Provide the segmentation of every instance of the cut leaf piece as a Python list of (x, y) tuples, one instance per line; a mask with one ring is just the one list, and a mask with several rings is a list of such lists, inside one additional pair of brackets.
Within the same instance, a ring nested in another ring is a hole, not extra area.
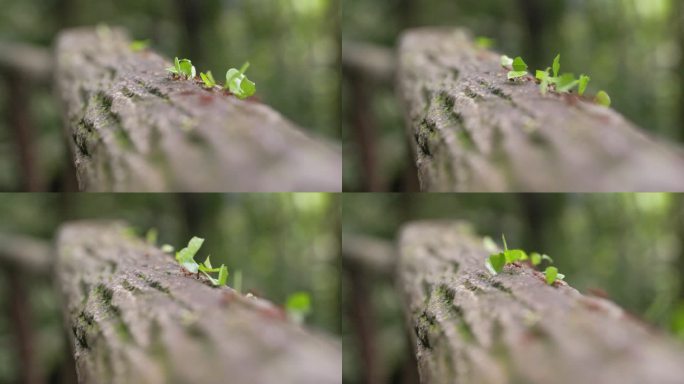
[(221, 265), (219, 272), (218, 281), (218, 286), (222, 286), (226, 284), (228, 276), (228, 270), (226, 266), (225, 265)]
[(583, 74), (581, 76), (580, 74), (579, 82), (578, 93), (581, 97), (585, 92), (587, 86), (591, 79), (589, 76)]
[(553, 67), (552, 65), (554, 77), (558, 77), (558, 74), (560, 70), (560, 54), (558, 54), (555, 58), (553, 62)]
[(501, 58), (501, 66), (503, 67), (510, 68), (513, 64), (513, 59), (505, 55), (502, 55)]
[(552, 285), (556, 280), (558, 274), (558, 270), (556, 267), (550, 266), (546, 268), (545, 273), (546, 280), (547, 284)]
[(498, 274), (502, 271), (506, 261), (504, 253), (500, 253), (491, 255), (490, 255), (485, 264), (488, 270), (494, 275)]
[(597, 104), (607, 107), (610, 107), (611, 103), (611, 99), (610, 97), (605, 91), (601, 90), (597, 94), (594, 100)]

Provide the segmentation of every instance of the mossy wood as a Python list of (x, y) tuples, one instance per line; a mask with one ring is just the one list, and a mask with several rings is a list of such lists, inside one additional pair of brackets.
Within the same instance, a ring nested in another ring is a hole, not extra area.
[(418, 222), (406, 225), (400, 234), (399, 249), (398, 282), (403, 296), (422, 383), (517, 383), (540, 384), (589, 383), (622, 384), (654, 383), (669, 384), (681, 383), (684, 372), (684, 347), (667, 338), (660, 332), (650, 328), (608, 300), (584, 295), (563, 282), (549, 287), (541, 273), (525, 266), (507, 265), (501, 274), (492, 277), (483, 264), (489, 254), (482, 244), (482, 238), (472, 234), (468, 226), (451, 222)]
[(173, 258), (129, 234), (125, 226), (116, 223), (78, 222), (63, 226), (58, 234), (56, 273), (76, 361), (79, 383), (223, 383), (268, 384), (272, 383), (311, 384), (341, 383), (341, 343), (327, 336), (309, 331), (285, 319), (281, 309), (264, 300), (244, 296), (227, 287), (216, 288), (192, 275), (184, 275)]
[[(619, 191), (684, 191), (684, 150), (651, 138), (612, 109), (602, 107), (573, 95), (548, 94), (543, 96), (531, 75), (519, 81), (507, 81), (507, 70), (501, 67), (499, 54), (476, 47), (467, 33), (460, 29), (442, 28), (427, 28), (407, 31), (400, 41), (398, 79), (401, 98), (404, 103), (409, 134), (415, 157), (422, 189), (428, 191), (555, 191), (562, 192)], [(590, 89), (601, 83), (601, 79), (594, 79)], [(549, 53), (549, 64), (554, 57)]]
[(269, 107), (254, 100), (241, 100), (218, 90), (209, 91), (203, 88), (199, 80), (175, 80), (165, 69), (173, 64), (152, 51), (132, 52), (130, 42), (123, 30), (101, 27), (96, 30), (87, 28), (66, 31), (58, 37), (56, 45), (56, 80), (58, 93), (63, 105), (67, 134), (73, 153), (80, 190), (96, 191), (341, 191), (341, 151), (338, 146), (310, 136)]

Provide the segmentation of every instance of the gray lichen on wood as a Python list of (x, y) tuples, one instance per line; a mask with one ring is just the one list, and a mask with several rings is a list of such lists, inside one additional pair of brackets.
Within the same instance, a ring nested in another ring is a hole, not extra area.
[(466, 31), (447, 28), (427, 28), (408, 31), (403, 36), (400, 44), (398, 78), (401, 97), (405, 107), (410, 140), (414, 150), (422, 189), (429, 191), (666, 191), (684, 190), (684, 151), (648, 137), (615, 111), (571, 95), (548, 94), (544, 97), (531, 77), (513, 83), (506, 78), (507, 71), (500, 66), (500, 55), (475, 47)]
[(450, 222), (421, 222), (407, 225), (400, 235), (398, 276), (414, 343), (422, 383), (603, 383), (607, 384), (648, 383), (680, 383), (684, 373), (684, 348), (637, 321), (613, 303), (603, 299), (583, 295), (563, 282), (553, 287), (546, 284), (542, 274), (528, 267), (509, 265), (498, 276), (493, 276), (485, 269), (484, 262), (488, 254), (479, 238), (466, 225)]
[(341, 383), (341, 343), (327, 336), (308, 331), (284, 319), (281, 310), (265, 300), (246, 297), (227, 287), (215, 288), (193, 276), (184, 275), (172, 257), (130, 235), (122, 224), (83, 222), (66, 225), (60, 231), (57, 242), (58, 254), (56, 272), (81, 383), (249, 383), (253, 384), (280, 383)]
[(58, 37), (56, 48), (56, 78), (58, 93), (65, 110), (65, 125), (74, 156), (80, 188), (84, 190), (106, 191), (341, 191), (341, 151), (336, 145), (312, 138), (266, 105), (202, 88), (199, 82), (174, 80), (164, 69), (172, 64), (152, 51), (134, 52), (129, 48), (129, 40), (120, 29), (98, 28), (69, 30)]

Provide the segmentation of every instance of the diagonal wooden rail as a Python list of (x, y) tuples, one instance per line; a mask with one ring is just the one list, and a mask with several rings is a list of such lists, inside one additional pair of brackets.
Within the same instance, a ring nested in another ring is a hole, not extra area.
[(485, 249), (481, 238), (474, 235), (468, 226), (461, 223), (428, 221), (408, 224), (400, 233), (398, 275), (401, 293), (404, 297), (422, 383), (558, 383), (600, 383), (604, 384), (649, 383), (672, 384), (681, 383), (684, 372), (684, 346), (645, 326), (616, 305), (607, 300), (583, 295), (567, 284), (547, 285), (541, 273), (527, 267), (508, 265), (500, 275), (493, 276), (485, 269), (484, 262), (489, 253)]
[(281, 309), (264, 300), (242, 295), (227, 287), (215, 288), (193, 276), (184, 275), (172, 257), (128, 234), (124, 225), (104, 222), (81, 222), (64, 225), (58, 234), (56, 270), (58, 285), (63, 297), (64, 312), (70, 332), (80, 383), (234, 383), (257, 384), (277, 383), (292, 384), (336, 384), (342, 382), (342, 366), (341, 343), (327, 336), (307, 330), (286, 320)]
[(134, 52), (130, 49), (128, 36), (120, 29), (102, 27), (97, 29), (86, 28), (64, 31), (57, 39), (55, 72), (58, 94), (64, 108), (65, 126), (74, 157), (80, 189), (91, 191), (186, 191), (206, 192), (275, 191), (341, 191), (341, 151), (339, 146), (312, 137), (266, 105), (250, 100), (243, 101), (222, 92), (205, 90), (198, 81), (173, 80), (165, 69), (172, 63), (151, 51)]
[(684, 153), (682, 149), (656, 140), (640, 130), (615, 111), (578, 98), (550, 93), (543, 97), (531, 76), (517, 82), (507, 81), (505, 69), (500, 66), (500, 54), (477, 48), (464, 30), (450, 28), (426, 28), (407, 31), (400, 40), (398, 78), (401, 98), (405, 107), (408, 130), (415, 157), (422, 189), (428, 191), (551, 191), (555, 192), (628, 191), (684, 191)]

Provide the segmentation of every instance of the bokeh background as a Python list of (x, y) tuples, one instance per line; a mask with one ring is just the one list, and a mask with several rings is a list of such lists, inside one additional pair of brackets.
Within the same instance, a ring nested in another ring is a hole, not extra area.
[[(0, 0), (0, 47), (8, 47), (2, 43), (19, 43), (43, 49), (48, 53), (59, 30), (74, 26), (106, 24), (126, 27), (134, 39), (151, 39), (151, 48), (171, 58), (176, 56), (190, 58), (198, 69), (211, 70), (219, 81), (230, 66), (238, 68), (246, 61), (251, 61), (248, 77), (257, 83), (257, 97), (315, 135), (340, 141), (339, 0), (6, 0)], [(70, 158), (62, 136), (60, 110), (53, 93), (51, 79), (18, 78), (16, 69), (3, 65), (17, 50), (6, 48), (1, 53), (7, 60), (0, 60), (0, 190), (9, 191), (38, 190), (51, 191), (65, 189), (64, 174)], [(23, 147), (33, 148), (36, 158), (34, 165), (21, 156)], [(28, 132), (20, 132), (17, 127), (27, 125)]]
[[(562, 53), (562, 69), (577, 73), (589, 73), (592, 79), (587, 92), (591, 95), (604, 88), (612, 97), (613, 107), (645, 130), (670, 141), (684, 142), (684, 1), (677, 0), (363, 0), (345, 0), (342, 16), (343, 45), (362, 42), (393, 49), (401, 32), (407, 28), (430, 25), (467, 27), (474, 36), (490, 37), (495, 41), (493, 49), (511, 56), (521, 55), (532, 68), (545, 68), (550, 66), (556, 54)], [(347, 191), (388, 191), (417, 190), (417, 182), (406, 138), (402, 112), (398, 105), (391, 78), (379, 81), (377, 75), (360, 80), (361, 86), (356, 84), (352, 73), (343, 70), (343, 87), (344, 186)], [(368, 127), (359, 127), (359, 122), (365, 123)]]
[[(283, 305), (290, 294), (301, 291), (309, 292), (313, 311), (305, 320), (308, 326), (333, 335), (341, 334), (340, 295), (340, 196), (335, 194), (304, 193), (300, 194), (131, 194), (3, 194), (0, 199), (0, 234), (4, 240), (18, 234), (52, 243), (56, 231), (63, 222), (82, 219), (112, 219), (125, 220), (143, 237), (150, 228), (157, 228), (159, 244), (171, 244), (177, 249), (184, 247), (192, 236), (205, 237), (205, 242), (198, 254), (198, 261), (210, 253), (213, 264), (226, 263), (230, 273), (228, 285), (233, 286), (235, 271), (242, 270), (242, 292), (252, 292), (279, 305)], [(33, 356), (40, 363), (30, 369), (38, 370), (51, 383), (70, 383), (68, 369), (74, 370), (66, 341), (67, 328), (62, 321), (62, 315), (53, 277), (33, 274), (9, 264), (2, 256), (8, 246), (7, 242), (0, 252), (0, 372), (0, 383), (17, 383), (24, 362), (19, 360), (17, 332), (19, 326), (28, 327), (34, 340)]]
[[(470, 222), (479, 235), (491, 237), (501, 245), (501, 233), (505, 234), (509, 246), (545, 253), (551, 256), (569, 284), (582, 292), (606, 296), (655, 328), (684, 342), (684, 194), (465, 194), (351, 194), (343, 194), (343, 237), (361, 234), (392, 242), (403, 223), (424, 219), (449, 219)], [(361, 383), (370, 360), (379, 383), (417, 383), (416, 364), (412, 357), (401, 299), (392, 278), (352, 264), (343, 259), (343, 308), (344, 384)], [(367, 361), (362, 361), (362, 343), (366, 343), (367, 350), (375, 351)]]

